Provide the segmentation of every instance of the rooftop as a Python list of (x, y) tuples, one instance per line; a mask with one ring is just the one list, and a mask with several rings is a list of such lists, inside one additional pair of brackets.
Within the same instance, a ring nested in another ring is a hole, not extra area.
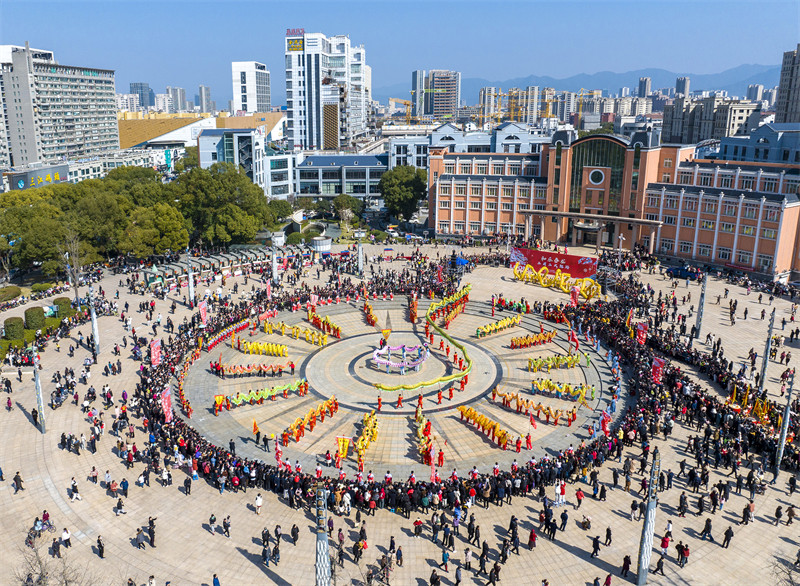
[(678, 185), (670, 183), (650, 183), (646, 189), (650, 192), (664, 188), (669, 192), (682, 191), (688, 194), (698, 195), (702, 192), (704, 196), (718, 196), (722, 195), (730, 197), (737, 198), (741, 195), (748, 199), (759, 200), (763, 197), (769, 202), (779, 203), (786, 199), (787, 204), (800, 203), (800, 199), (797, 194), (783, 194), (763, 192), (750, 191), (728, 188), (719, 188), (703, 186), (690, 186)]
[(308, 157), (298, 166), (301, 167), (349, 167), (353, 166), (370, 167), (388, 167), (388, 155), (313, 155)]

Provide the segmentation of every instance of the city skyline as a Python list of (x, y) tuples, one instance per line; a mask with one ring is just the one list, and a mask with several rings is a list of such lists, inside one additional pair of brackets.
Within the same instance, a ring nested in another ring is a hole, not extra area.
[[(374, 94), (383, 87), (409, 83), (411, 70), (440, 68), (460, 71), (464, 78), (502, 79), (541, 75), (563, 78), (578, 74), (611, 71), (621, 73), (649, 68), (661, 68), (680, 73), (716, 73), (742, 64), (779, 65), (782, 52), (796, 44), (800, 6), (793, 2), (748, 3), (737, 1), (711, 0), (692, 4), (692, 20), (673, 2), (533, 3), (509, 2), (489, 11), (474, 2), (459, 3), (460, 10), (454, 15), (451, 1), (406, 3), (400, 12), (395, 5), (383, 2), (371, 3), (368, 17), (358, 8), (363, 2), (336, 4), (297, 1), (290, 6), (274, 3), (224, 2), (155, 4), (151, 2), (102, 4), (91, 2), (49, 3), (5, 2), (2, 23), (15, 22), (14, 31), (0, 24), (1, 43), (21, 45), (27, 40), (32, 46), (52, 50), (63, 65), (76, 63), (116, 70), (117, 92), (125, 94), (130, 82), (147, 82), (156, 93), (164, 93), (166, 85), (185, 88), (192, 97), (200, 84), (208, 86), (219, 107), (224, 109), (231, 96), (230, 69), (232, 61), (256, 60), (266, 64), (272, 79), (273, 106), (285, 104), (283, 46), (286, 28), (303, 28), (308, 32), (349, 35), (354, 44), (364, 44), (372, 70)], [(248, 15), (248, 21), (266, 21), (262, 35), (237, 35), (236, 44), (206, 43), (198, 32), (218, 21), (220, 8)], [(94, 35), (74, 44), (74, 30), (91, 17)], [(769, 22), (769, 35), (759, 36), (752, 23)], [(677, 42), (666, 43), (662, 31), (674, 32)], [(39, 15), (45, 7), (53, 17), (42, 20)], [(393, 22), (391, 27), (375, 27), (383, 19)], [(466, 19), (463, 15), (481, 13), (481, 19)], [(754, 43), (741, 42), (744, 34), (753, 36)], [(776, 19), (764, 19), (770, 13), (784, 15)], [(474, 102), (478, 96), (464, 95), (466, 102)], [(153, 18), (152, 5), (164, 18)], [(122, 17), (128, 25), (122, 30), (117, 23)], [(475, 44), (485, 35), (486, 45)], [(698, 47), (710, 48), (700, 56)], [(491, 40), (502, 35), (503, 44)], [(611, 4), (623, 10), (608, 10)], [(717, 26), (707, 27), (710, 18)], [(625, 34), (608, 34), (616, 29)]]

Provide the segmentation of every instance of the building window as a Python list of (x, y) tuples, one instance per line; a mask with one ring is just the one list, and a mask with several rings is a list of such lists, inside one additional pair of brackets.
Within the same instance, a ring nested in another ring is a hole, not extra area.
[(687, 211), (696, 211), (697, 209), (697, 200), (694, 198), (686, 198), (684, 201), (684, 207), (683, 209)]
[(529, 197), (530, 193), (530, 188), (528, 187), (520, 187), (518, 188), (518, 192), (517, 194), (519, 198), (525, 198)]
[(740, 178), (740, 188), (744, 190), (748, 189), (752, 190), (754, 181), (752, 177), (744, 177)]
[(705, 230), (714, 230), (715, 226), (715, 221), (711, 220), (702, 220), (701, 223), (701, 228)]
[(750, 265), (752, 262), (752, 253), (748, 251), (741, 250), (737, 252), (737, 263), (746, 265)]
[(455, 172), (455, 164), (453, 163), (446, 163), (445, 166), (444, 173), (447, 174), (454, 174)]
[(765, 272), (770, 270), (772, 268), (773, 258), (771, 255), (757, 254), (757, 265), (760, 270)]
[(731, 259), (731, 254), (732, 250), (730, 248), (722, 247), (717, 247), (717, 258), (720, 260), (726, 260), (726, 261)]
[(723, 205), (722, 214), (726, 216), (735, 216), (736, 214), (737, 206), (734, 204), (727, 204), (727, 203)]
[(682, 218), (682, 226), (687, 227), (695, 227), (696, 223), (695, 218), (689, 218), (686, 217)]
[(504, 166), (501, 164), (493, 164), (492, 167), (492, 174), (495, 175), (503, 175), (504, 173)]
[(442, 195), (449, 195), (451, 190), (450, 189), (450, 185), (445, 184), (441, 184), (440, 186), (439, 184), (439, 194)]
[(766, 208), (765, 213), (765, 221), (778, 221), (779, 209), (771, 206)]
[(730, 188), (732, 185), (732, 177), (733, 176), (725, 174), (727, 175), (719, 175), (719, 186), (722, 188)]
[(449, 224), (446, 222), (440, 222), (439, 225), (439, 231), (445, 233), (449, 232)]
[(701, 256), (706, 257), (710, 257), (711, 255), (711, 250), (712, 250), (710, 245), (702, 244), (698, 244), (697, 251), (698, 255)]
[(497, 203), (495, 202), (487, 202), (486, 205), (486, 209), (489, 210), (497, 210)]
[(711, 186), (712, 182), (712, 176), (711, 174), (707, 174), (703, 173), (705, 174), (700, 174), (699, 179), (699, 185), (704, 186)]
[(462, 200), (458, 201), (455, 201), (454, 204), (454, 208), (457, 209), (465, 209), (466, 205), (466, 202)]
[(734, 233), (735, 226), (733, 223), (721, 222), (720, 225), (720, 232), (730, 233)]
[(485, 233), (492, 234), (496, 233), (497, 226), (496, 223), (485, 223), (484, 225), (484, 229)]
[(654, 208), (660, 207), (659, 206), (659, 198), (656, 196), (648, 196), (647, 199), (647, 207)]
[(658, 219), (659, 219), (657, 214), (646, 214), (645, 217), (645, 219), (653, 221), (658, 221)]
[(664, 204), (663, 204), (665, 209), (678, 209), (678, 198), (674, 196), (668, 196), (664, 198)]
[(768, 239), (772, 239), (772, 240), (776, 239), (777, 235), (777, 231), (774, 229), (764, 228), (762, 234), (763, 238)]
[(692, 185), (693, 173), (691, 172), (681, 172), (679, 175), (679, 179), (678, 183), (682, 185)]
[(463, 233), (465, 225), (464, 222), (454, 222), (453, 227), (454, 225), (454, 231), (458, 233)]
[(745, 236), (753, 236), (755, 233), (755, 226), (743, 225), (741, 227), (741, 234)]
[(546, 199), (546, 196), (547, 192), (545, 187), (536, 187), (534, 194), (535, 199)]
[(497, 197), (497, 186), (487, 186), (486, 191), (486, 195), (490, 197)]
[(661, 182), (664, 183), (669, 183), (671, 180), (671, 175), (668, 173), (663, 173), (662, 175)]
[(773, 178), (767, 178), (763, 180), (763, 192), (775, 193), (777, 190), (777, 180)]
[(461, 163), (459, 166), (460, 170), (460, 174), (467, 175), (471, 174), (471, 164), (469, 163)]
[(486, 175), (487, 173), (487, 164), (483, 163), (478, 163), (476, 166), (476, 174), (481, 175)]
[(679, 244), (679, 249), (680, 253), (685, 254), (690, 254), (692, 251), (693, 246), (691, 242), (683, 241), (682, 240)]
[(676, 216), (663, 216), (663, 221), (665, 225), (675, 225), (676, 223)]
[(756, 218), (758, 206), (753, 204), (745, 204), (743, 211), (743, 217), (748, 219), (752, 219)]
[(667, 168), (672, 168), (673, 164), (673, 160), (670, 158), (665, 158), (664, 161), (664, 167)]
[(466, 185), (462, 184), (457, 184), (455, 187), (455, 194), (458, 195), (465, 195), (466, 193)]
[(502, 210), (509, 211), (513, 210), (513, 204), (511, 203), (502, 203), (501, 208)]
[(511, 175), (520, 175), (521, 168), (521, 164), (510, 164), (508, 170), (508, 174)]
[(470, 222), (469, 225), (471, 234), (472, 233), (476, 233), (480, 231), (480, 223), (478, 222)]
[(480, 196), (482, 191), (482, 189), (480, 185), (472, 185), (470, 188), (470, 194), (473, 196)]
[(477, 201), (470, 201), (470, 209), (480, 209), (481, 207), (481, 202)]
[(441, 199), (439, 203), (440, 203), (440, 208), (446, 209), (450, 208), (450, 201), (446, 199)]
[(712, 201), (703, 201), (703, 212), (710, 214), (716, 214), (717, 210), (717, 203)]
[(661, 239), (660, 248), (661, 252), (668, 253), (672, 252), (674, 247), (674, 240), (670, 239)]
[(509, 187), (503, 187), (502, 190), (502, 197), (513, 197), (513, 188)]

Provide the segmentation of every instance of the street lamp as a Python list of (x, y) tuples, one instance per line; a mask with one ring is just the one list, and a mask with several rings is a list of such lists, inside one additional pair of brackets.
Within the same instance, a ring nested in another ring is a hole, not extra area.
[(624, 236), (625, 235), (620, 234), (619, 237), (618, 259), (618, 262), (621, 267), (622, 247), (622, 243), (626, 240)]

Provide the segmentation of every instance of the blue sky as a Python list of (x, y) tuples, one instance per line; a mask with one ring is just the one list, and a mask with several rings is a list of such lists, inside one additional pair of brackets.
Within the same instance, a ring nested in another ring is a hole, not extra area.
[(800, 1), (698, 0), (691, 2), (641, 0), (576, 2), (571, 0), (545, 1), (383, 0), (314, 2), (299, 0), (248, 2), (229, 0), (206, 2), (171, 0), (128, 2), (115, 0), (38, 2), (29, 0), (0, 0), (0, 44), (23, 44), (26, 39), (36, 48), (53, 50), (61, 63), (115, 69), (118, 92), (127, 92), (130, 81), (147, 81), (158, 94), (168, 85), (185, 87), (190, 98), (201, 84), (209, 85), (218, 106), (224, 108), (231, 96), (230, 61), (255, 60), (265, 62), (272, 73), (273, 105), (283, 100), (283, 40), (287, 28), (304, 28), (308, 32), (349, 35), (356, 44), (364, 44), (373, 70), (373, 88), (409, 82), (412, 69), (446, 68), (460, 70), (464, 76), (499, 80), (536, 74), (563, 78), (578, 73), (621, 72), (654, 66), (677, 72), (714, 73), (745, 63), (779, 65), (783, 51), (793, 49), (800, 39)]

